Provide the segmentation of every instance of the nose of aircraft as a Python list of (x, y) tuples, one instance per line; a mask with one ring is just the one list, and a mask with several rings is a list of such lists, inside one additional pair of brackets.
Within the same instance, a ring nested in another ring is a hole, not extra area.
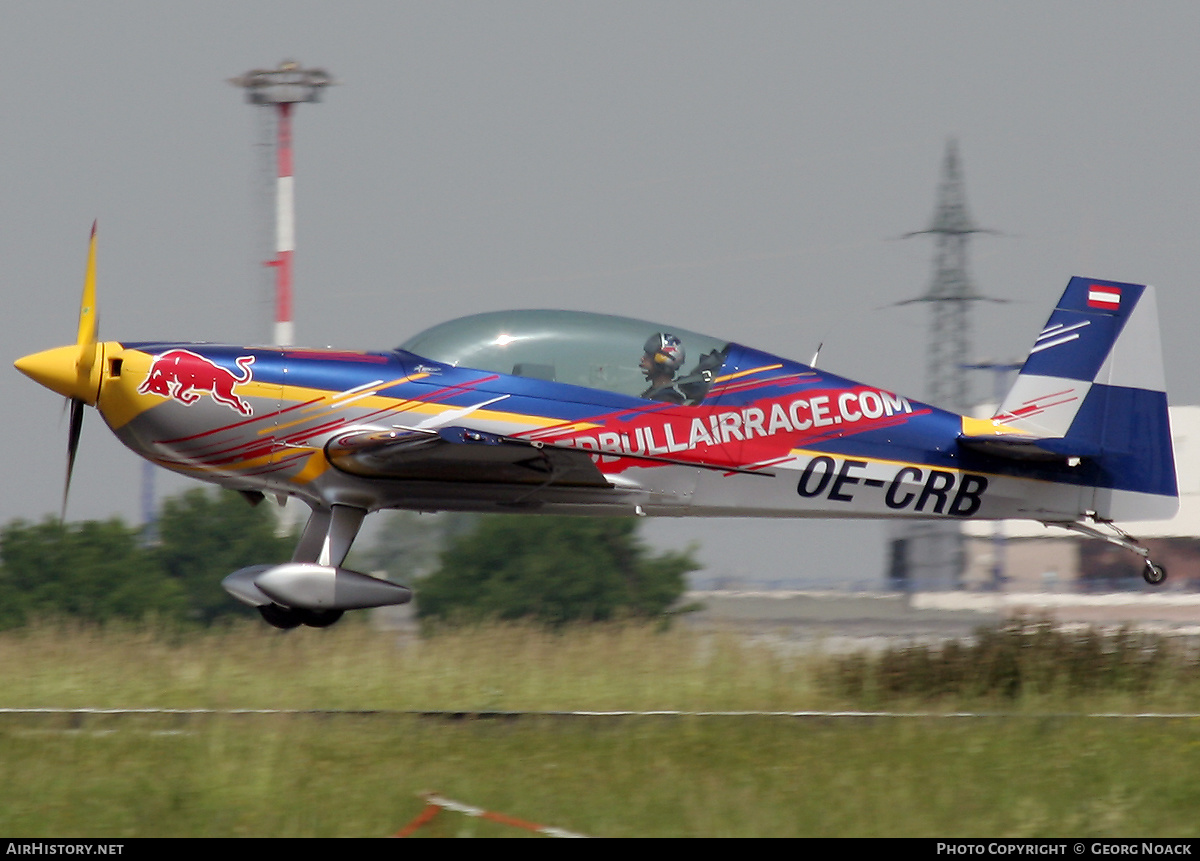
[(96, 405), (100, 388), (103, 345), (98, 343), (86, 345), (73, 345), (55, 348), (25, 356), (15, 361), (15, 367), (24, 374), (45, 387), (66, 397), (76, 399), (90, 405)]

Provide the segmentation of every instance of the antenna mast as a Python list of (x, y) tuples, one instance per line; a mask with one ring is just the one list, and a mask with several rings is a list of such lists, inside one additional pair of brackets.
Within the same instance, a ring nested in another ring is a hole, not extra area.
[(265, 264), (275, 268), (275, 319), (273, 337), (274, 345), (285, 346), (294, 343), (294, 330), (292, 300), (292, 261), (295, 245), (294, 188), (292, 145), (292, 105), (304, 102), (318, 102), (322, 88), (334, 83), (328, 73), (321, 69), (303, 69), (296, 61), (283, 61), (277, 70), (252, 70), (229, 82), (245, 89), (248, 102), (255, 105), (273, 107), (276, 112), (276, 153), (277, 169), (275, 223), (275, 257)]

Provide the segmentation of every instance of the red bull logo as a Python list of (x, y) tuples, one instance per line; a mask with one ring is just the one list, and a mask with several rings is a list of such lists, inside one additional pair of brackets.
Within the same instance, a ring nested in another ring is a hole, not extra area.
[(237, 375), (202, 356), (187, 350), (174, 349), (154, 357), (148, 374), (137, 390), (139, 394), (150, 394), (177, 400), (189, 406), (208, 393), (216, 402), (231, 408), (245, 416), (251, 416), (254, 412), (248, 403), (234, 393), (234, 386), (251, 382), (254, 356), (238, 357), (235, 361), (242, 374)]

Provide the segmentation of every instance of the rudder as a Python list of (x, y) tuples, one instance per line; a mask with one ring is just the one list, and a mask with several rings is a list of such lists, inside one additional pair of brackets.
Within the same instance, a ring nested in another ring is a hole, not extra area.
[(1069, 284), (1031, 350), (1013, 386), (992, 421), (995, 425), (1042, 439), (1041, 445), (1069, 457), (1087, 458), (1098, 466), (1092, 508), (1099, 519), (1124, 520), (1165, 519), (1173, 515), (1178, 507), (1176, 478), (1154, 288), (1148, 286), (1074, 277)]

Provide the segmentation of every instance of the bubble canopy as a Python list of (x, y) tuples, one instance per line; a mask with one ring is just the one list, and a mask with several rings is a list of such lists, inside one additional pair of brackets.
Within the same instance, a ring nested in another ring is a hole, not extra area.
[(519, 310), (478, 314), (439, 324), (405, 341), (396, 349), (451, 366), (474, 368), (502, 374), (535, 378), (635, 396), (639, 396), (648, 384), (639, 365), (648, 339), (657, 334), (668, 333), (680, 339), (686, 357), (675, 380), (693, 404), (703, 399), (709, 379), (722, 365), (729, 342), (673, 326), (610, 315), (556, 310)]

